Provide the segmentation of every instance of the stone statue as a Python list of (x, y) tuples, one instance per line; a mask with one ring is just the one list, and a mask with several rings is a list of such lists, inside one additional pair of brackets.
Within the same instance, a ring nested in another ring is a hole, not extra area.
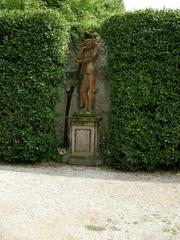
[(95, 85), (97, 69), (96, 70), (97, 51), (98, 47), (97, 40), (92, 37), (88, 36), (89, 37), (84, 39), (83, 45), (76, 57), (76, 61), (81, 64), (81, 73), (83, 76), (82, 84), (81, 85), (80, 92), (86, 111), (91, 112), (93, 109), (94, 100), (95, 96)]

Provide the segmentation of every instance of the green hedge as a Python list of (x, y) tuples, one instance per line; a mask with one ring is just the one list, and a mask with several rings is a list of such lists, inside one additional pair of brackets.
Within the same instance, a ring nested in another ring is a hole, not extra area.
[(109, 165), (118, 169), (129, 170), (138, 170), (171, 169), (180, 167), (180, 158), (178, 149), (180, 141), (179, 134), (179, 86), (180, 72), (178, 66), (180, 59), (180, 47), (179, 43), (180, 39), (180, 11), (169, 10), (163, 11), (146, 10), (132, 13), (127, 13), (121, 16), (114, 16), (102, 26), (101, 33), (104, 40), (108, 47), (109, 57), (109, 76), (111, 96), (111, 103), (108, 132), (106, 138), (105, 157)]
[(64, 69), (65, 51), (67, 47), (68, 37), (68, 26), (64, 18), (58, 12), (50, 10), (45, 10), (41, 11), (30, 12), (12, 11), (8, 12), (4, 11), (0, 11), (0, 160), (10, 162), (34, 162), (50, 156), (57, 145), (55, 129), (55, 124), (56, 114), (54, 110), (58, 97), (57, 86), (62, 82), (64, 74), (63, 69)]

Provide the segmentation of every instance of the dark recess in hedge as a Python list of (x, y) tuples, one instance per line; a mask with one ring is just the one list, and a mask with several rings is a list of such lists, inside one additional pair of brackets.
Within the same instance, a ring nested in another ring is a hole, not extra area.
[(111, 107), (109, 117), (109, 125), (104, 153), (107, 163), (114, 168), (125, 170), (135, 170), (176, 169), (180, 167), (179, 145), (180, 141), (179, 134), (179, 85), (180, 73), (179, 69), (180, 55), (180, 10), (164, 10), (160, 11), (150, 10), (127, 13), (121, 16), (115, 16), (104, 23), (101, 30), (101, 34), (108, 47), (109, 55), (109, 77), (111, 93)]
[(56, 114), (54, 109), (58, 98), (57, 86), (62, 82), (64, 74), (64, 68), (65, 50), (67, 46), (68, 38), (68, 26), (63, 16), (56, 11), (48, 10), (30, 12), (12, 11), (8, 12), (4, 11), (0, 11), (0, 160), (8, 162), (33, 162), (42, 160), (44, 158), (50, 158), (57, 146), (55, 127)]

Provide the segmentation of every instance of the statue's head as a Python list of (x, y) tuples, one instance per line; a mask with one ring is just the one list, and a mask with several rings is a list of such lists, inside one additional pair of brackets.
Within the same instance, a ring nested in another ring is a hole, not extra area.
[(84, 40), (83, 45), (86, 46), (86, 49), (90, 49), (88, 50), (93, 49), (95, 48), (97, 44), (96, 43), (96, 39), (94, 35), (88, 32), (86, 32), (84, 36)]
[(91, 49), (95, 49), (96, 47), (96, 40), (95, 39), (87, 38), (89, 39), (85, 39), (84, 42), (84, 46), (88, 47), (86, 48), (90, 50)]

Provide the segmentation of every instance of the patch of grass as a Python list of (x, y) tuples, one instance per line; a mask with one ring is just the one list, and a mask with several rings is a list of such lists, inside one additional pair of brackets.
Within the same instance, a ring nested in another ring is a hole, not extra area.
[(172, 227), (167, 227), (162, 230), (165, 232), (170, 233), (174, 235), (178, 234), (177, 233), (177, 229)]
[(108, 218), (107, 221), (109, 223), (113, 222), (111, 218)]
[(113, 226), (112, 225), (111, 230), (116, 231), (120, 231), (120, 229), (115, 226)]
[(176, 224), (176, 228), (179, 232), (180, 230), (180, 224)]
[(125, 221), (125, 224), (131, 224), (129, 222)]
[(144, 215), (142, 219), (142, 222), (145, 223), (151, 222), (150, 218), (146, 215)]
[(171, 224), (171, 222), (167, 219), (162, 219), (162, 222), (167, 224)]
[(90, 231), (94, 231), (99, 232), (107, 230), (104, 228), (106, 227), (94, 225), (86, 225), (85, 228)]
[(158, 213), (151, 214), (158, 219), (161, 219), (161, 214), (157, 212)]
[(137, 225), (139, 223), (136, 221), (134, 221), (133, 224)]

